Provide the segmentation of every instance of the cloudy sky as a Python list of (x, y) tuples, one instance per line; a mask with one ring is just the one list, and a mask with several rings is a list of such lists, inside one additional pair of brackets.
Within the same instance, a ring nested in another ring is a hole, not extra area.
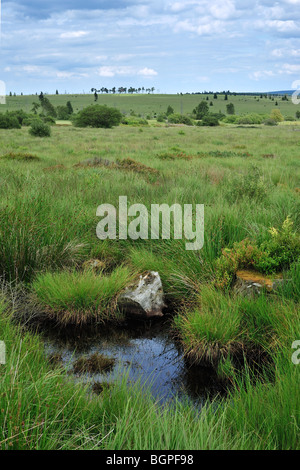
[(27, 93), (44, 92), (53, 93), (57, 89), (61, 92), (88, 92), (93, 87), (153, 87), (162, 93), (193, 92), (206, 90), (263, 91), (291, 89), (293, 81), (300, 80), (300, 0), (282, 0), (278, 2), (267, 0), (181, 0), (177, 1), (161, 0), (36, 0), (20, 1), (2, 0), (0, 79), (6, 83), (7, 92)]

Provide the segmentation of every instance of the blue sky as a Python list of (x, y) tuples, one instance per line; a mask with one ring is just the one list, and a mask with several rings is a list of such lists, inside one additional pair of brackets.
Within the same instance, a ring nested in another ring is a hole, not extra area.
[(153, 87), (161, 93), (194, 92), (205, 90), (264, 91), (291, 89), (293, 81), (300, 80), (300, 0), (282, 0), (278, 2), (266, 0), (181, 0), (177, 1), (161, 0), (52, 0), (48, 2), (40, 0), (18, 1), (2, 0), (0, 80), (5, 82), (7, 91), (28, 93), (43, 92), (53, 93), (57, 89), (61, 92), (88, 92), (93, 87)]

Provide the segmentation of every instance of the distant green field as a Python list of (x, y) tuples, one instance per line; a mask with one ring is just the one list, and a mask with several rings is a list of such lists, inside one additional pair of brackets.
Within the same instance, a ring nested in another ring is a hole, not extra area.
[[(122, 95), (116, 94), (98, 94), (98, 103), (115, 107), (125, 113), (132, 111), (145, 117), (150, 114), (165, 112), (170, 104), (173, 107), (175, 112), (186, 114), (191, 112), (198, 105), (201, 100), (208, 98), (208, 104), (213, 103), (210, 107), (210, 112), (222, 112), (226, 114), (226, 106), (229, 102), (234, 104), (236, 114), (252, 113), (269, 114), (273, 108), (277, 108), (276, 101), (278, 102), (278, 107), (284, 116), (295, 116), (296, 111), (300, 109), (300, 107), (293, 104), (290, 96), (287, 101), (282, 101), (282, 97), (277, 97), (267, 98), (258, 96), (240, 95), (235, 96), (231, 95), (228, 96), (228, 101), (225, 101), (224, 95), (218, 95), (218, 99), (213, 99), (213, 95), (187, 95), (135, 94), (131, 95), (127, 94)], [(54, 106), (65, 105), (67, 101), (71, 101), (75, 112), (80, 110), (89, 105), (94, 103), (94, 96), (91, 94), (70, 94), (66, 95), (47, 95)], [(17, 96), (7, 97), (6, 105), (0, 105), (0, 111), (22, 109), (27, 112), (31, 111), (33, 102), (38, 102), (38, 96), (34, 95), (27, 95), (25, 96)]]

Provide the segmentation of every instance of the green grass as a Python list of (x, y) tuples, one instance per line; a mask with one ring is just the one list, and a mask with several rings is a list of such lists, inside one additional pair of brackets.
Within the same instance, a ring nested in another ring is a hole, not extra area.
[[(260, 98), (256, 96), (239, 95), (237, 96), (228, 96), (228, 101), (224, 101), (224, 95), (219, 95), (218, 99), (214, 100), (212, 95), (163, 95), (159, 94), (119, 95), (117, 94), (113, 95), (99, 94), (98, 103), (114, 107), (128, 114), (132, 111), (143, 116), (165, 113), (169, 105), (173, 106), (175, 113), (191, 113), (196, 106), (204, 99), (209, 98), (209, 102), (213, 101), (213, 106), (209, 107), (210, 111), (216, 113), (221, 112), (226, 114), (226, 106), (229, 102), (234, 104), (236, 114), (256, 113), (261, 114), (269, 114), (273, 109), (278, 108), (284, 116), (295, 116), (296, 108), (289, 97), (288, 101), (282, 101), (281, 97), (274, 97), (274, 101), (268, 98)], [(93, 94), (74, 94), (70, 95), (47, 95), (54, 106), (65, 105), (67, 101), (71, 101), (75, 113), (76, 112), (94, 103), (94, 98)], [(39, 103), (38, 96), (32, 95), (6, 97), (6, 105), (1, 105), (1, 112), (10, 111), (18, 109), (22, 109), (27, 112), (31, 111), (33, 102)], [(278, 106), (274, 106), (276, 101), (278, 101)]]
[(208, 364), (215, 365), (225, 360), (230, 353), (232, 355), (241, 352), (241, 346), (243, 335), (242, 317), (240, 308), (241, 300), (233, 298), (216, 291), (209, 287), (203, 287), (201, 291), (201, 296), (198, 301), (199, 305), (178, 314), (174, 320), (174, 327), (178, 330), (184, 349), (185, 355), (193, 364)]
[(100, 275), (88, 270), (83, 272), (73, 271), (63, 271), (54, 273), (46, 272), (48, 273), (38, 275), (32, 284), (32, 291), (35, 295), (37, 300), (45, 310), (45, 315), (55, 319), (58, 323), (65, 324), (70, 323), (81, 324), (93, 321), (105, 321), (115, 320), (120, 317), (115, 305), (116, 296), (133, 280), (133, 273), (126, 267), (118, 267), (109, 275)]
[(219, 292), (208, 285), (202, 288), (197, 302), (183, 312), (178, 313), (174, 320), (174, 326), (177, 331), (184, 349), (185, 356), (191, 363), (211, 365), (217, 369), (222, 367), (228, 358), (241, 360), (243, 354), (246, 360), (251, 357), (251, 361), (259, 363), (262, 353), (267, 359), (275, 356), (281, 348), (288, 348), (300, 327), (298, 305), (293, 302), (263, 295), (253, 299), (245, 298)]
[[(259, 126), (254, 129), (225, 125), (217, 128), (185, 127), (183, 136), (177, 128), (160, 126), (151, 121), (140, 133), (139, 128), (122, 126), (112, 129), (78, 129), (71, 126), (53, 126), (51, 138), (37, 139), (29, 135), (27, 127), (17, 130), (0, 130), (0, 156), (31, 154), (39, 159), (0, 158), (0, 278), (17, 283), (22, 282), (43, 307), (47, 318), (52, 315), (61, 322), (71, 319), (78, 322), (97, 316), (103, 320), (114, 318), (114, 299), (135, 272), (141, 273), (148, 269), (159, 271), (167, 298), (177, 310), (175, 325), (186, 352), (209, 356), (220, 345), (226, 359), (218, 371), (230, 376), (233, 387), (228, 398), (219, 405), (207, 406), (198, 415), (190, 405), (179, 404), (161, 409), (140, 385), (126, 386), (126, 379), (92, 399), (85, 386), (73, 384), (58, 367), (52, 370), (45, 358), (41, 341), (12, 324), (0, 303), (0, 339), (7, 343), (8, 364), (0, 367), (0, 444), (2, 448), (72, 449), (76, 448), (139, 449), (299, 449), (299, 367), (291, 362), (291, 345), (299, 336), (299, 260), (283, 275), (290, 280), (276, 295), (251, 301), (210, 290), (215, 278), (215, 263), (224, 248), (229, 248), (248, 237), (260, 244), (268, 239), (270, 227), (280, 227), (289, 215), (293, 221), (295, 232), (300, 233), (300, 175), (298, 123), (273, 127)], [(127, 195), (129, 204), (142, 203), (150, 210), (152, 203), (205, 204), (205, 245), (199, 252), (185, 251), (185, 240), (99, 240), (96, 236), (96, 208), (103, 203), (118, 205), (120, 195)], [(134, 109), (141, 114), (164, 109), (170, 104), (179, 111), (181, 99), (186, 113), (202, 99), (199, 95), (147, 96), (99, 96), (99, 101), (127, 110)], [(240, 343), (249, 352), (259, 347), (271, 357), (271, 366), (265, 370), (266, 380), (255, 381), (245, 369), (241, 376), (232, 369), (231, 354)], [(264, 112), (272, 102), (252, 98), (234, 97), (237, 112)], [(132, 168), (75, 166), (80, 162), (96, 158), (138, 162)], [(89, 259), (99, 259), (107, 268), (99, 276), (81, 267)], [(253, 164), (258, 169), (260, 187), (247, 187)], [(70, 96), (74, 108), (87, 105), (92, 96), (78, 96), (78, 102)], [(13, 97), (8, 100), (9, 109), (20, 106), (21, 101), (34, 97)], [(279, 102), (282, 114), (292, 114), (291, 103)], [(159, 158), (166, 155), (183, 154), (192, 158)], [(213, 105), (221, 109), (227, 103), (219, 97)], [(54, 104), (63, 104), (66, 96), (53, 97)], [(136, 171), (140, 164), (157, 172)]]

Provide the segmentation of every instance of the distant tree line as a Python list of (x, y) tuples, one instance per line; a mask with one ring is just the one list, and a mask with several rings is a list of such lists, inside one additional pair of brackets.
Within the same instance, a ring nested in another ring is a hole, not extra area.
[(98, 93), (105, 94), (116, 94), (116, 93), (120, 94), (124, 94), (129, 93), (127, 94), (132, 94), (137, 93), (135, 94), (144, 93), (152, 93), (155, 91), (155, 87), (147, 88), (143, 87), (135, 88), (131, 86), (132, 87), (118, 87), (120, 88), (113, 87), (109, 89), (110, 88), (103, 87), (99, 89), (93, 88), (91, 88), (91, 92), (95, 94), (95, 100), (97, 100), (96, 96), (97, 96)]

